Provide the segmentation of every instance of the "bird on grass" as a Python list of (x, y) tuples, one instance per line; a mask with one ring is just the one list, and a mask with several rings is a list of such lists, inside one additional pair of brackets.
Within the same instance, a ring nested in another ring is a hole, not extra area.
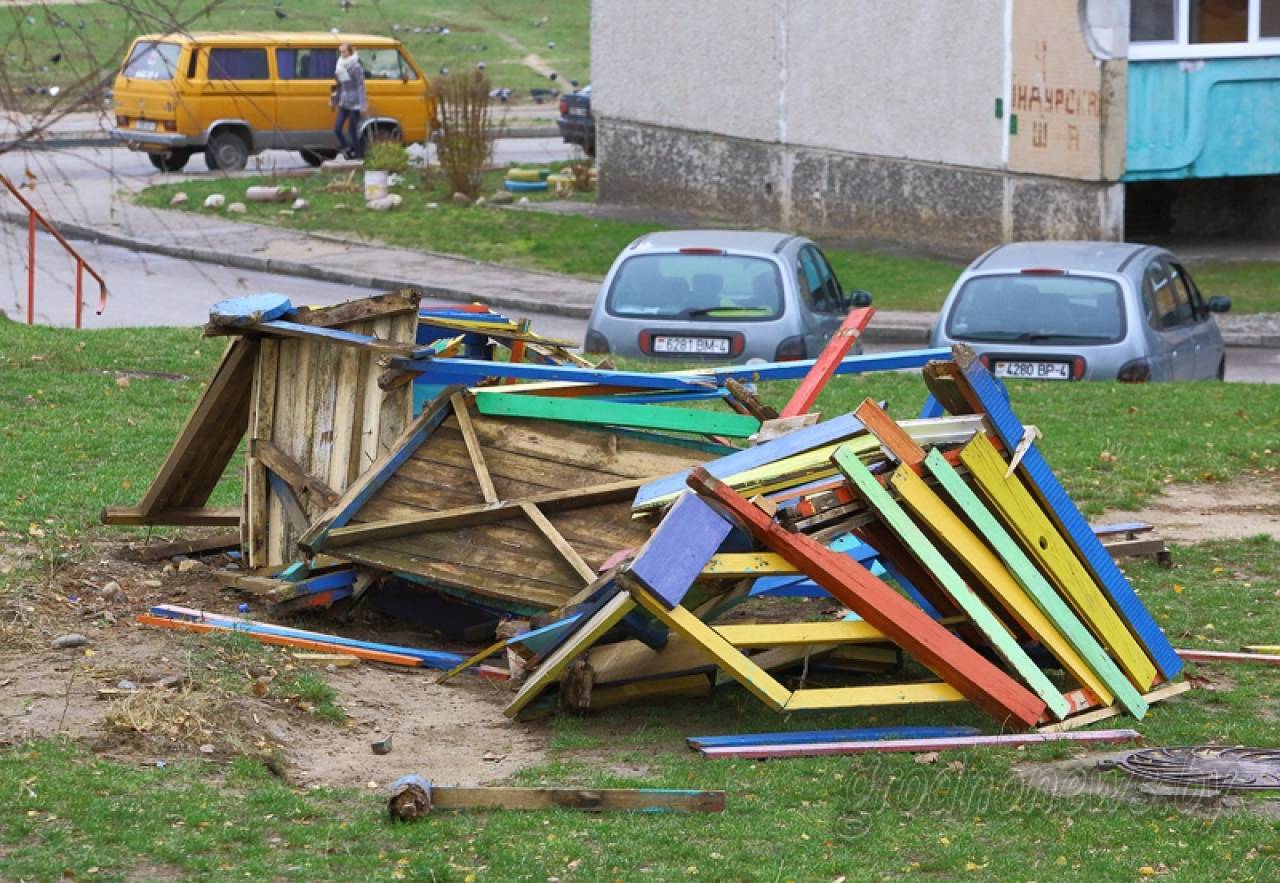
[(284, 10), (278, 8), (273, 10), (274, 14), (277, 19), (282, 20), (286, 19), (288, 16)]

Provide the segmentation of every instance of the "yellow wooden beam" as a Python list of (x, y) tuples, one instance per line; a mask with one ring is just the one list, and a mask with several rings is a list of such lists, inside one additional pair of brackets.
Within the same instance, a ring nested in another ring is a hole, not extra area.
[(712, 627), (720, 636), (736, 647), (762, 648), (810, 644), (875, 642), (888, 640), (882, 632), (864, 621), (852, 620), (822, 622), (746, 624), (720, 625)]
[(731, 578), (758, 577), (780, 575), (793, 575), (799, 572), (777, 553), (760, 553), (725, 553), (714, 555), (703, 569), (702, 576), (708, 578)]
[(801, 689), (794, 692), (786, 706), (785, 711), (813, 710), (906, 704), (962, 702), (968, 701), (958, 690), (940, 681), (910, 684), (863, 686), (854, 687)]
[(969, 570), (1016, 620), (1048, 650), (1079, 683), (1093, 692), (1105, 706), (1115, 701), (1113, 694), (1073, 647), (1060, 630), (1035, 603), (995, 554), (912, 469), (905, 466), (894, 471), (890, 483), (924, 529), (930, 533), (934, 542), (944, 544)]
[(1114, 656), (1131, 681), (1141, 690), (1149, 690), (1157, 675), (1154, 664), (1131, 634), (1067, 543), (1016, 475), (1005, 477), (1007, 465), (986, 436), (978, 435), (961, 450), (961, 461), (970, 470), (978, 490), (1049, 578), (1052, 583)]

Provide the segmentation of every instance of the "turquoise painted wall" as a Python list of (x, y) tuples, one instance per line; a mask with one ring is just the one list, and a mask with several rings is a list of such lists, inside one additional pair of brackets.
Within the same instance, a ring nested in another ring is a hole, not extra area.
[(1200, 62), (1158, 61), (1130, 61), (1128, 68), (1128, 128), (1125, 181), (1158, 180), (1280, 174), (1280, 57), (1213, 59)]

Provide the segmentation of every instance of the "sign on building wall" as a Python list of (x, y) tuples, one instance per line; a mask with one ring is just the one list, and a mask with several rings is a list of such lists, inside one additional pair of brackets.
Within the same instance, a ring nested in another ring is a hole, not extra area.
[(1092, 53), (1082, 31), (1079, 0), (1015, 0), (1013, 14), (1009, 168), (1014, 171), (1088, 180), (1115, 180), (1122, 172), (1125, 134), (1124, 60), (1103, 61)]

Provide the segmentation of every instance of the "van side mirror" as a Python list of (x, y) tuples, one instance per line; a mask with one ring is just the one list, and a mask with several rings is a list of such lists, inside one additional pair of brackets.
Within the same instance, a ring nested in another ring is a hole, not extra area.
[(1208, 302), (1208, 308), (1211, 313), (1225, 313), (1230, 310), (1232, 303), (1231, 298), (1226, 296), (1211, 296)]
[(858, 289), (851, 292), (847, 295), (849, 305), (855, 308), (862, 308), (871, 306), (873, 298), (871, 294), (864, 290)]

